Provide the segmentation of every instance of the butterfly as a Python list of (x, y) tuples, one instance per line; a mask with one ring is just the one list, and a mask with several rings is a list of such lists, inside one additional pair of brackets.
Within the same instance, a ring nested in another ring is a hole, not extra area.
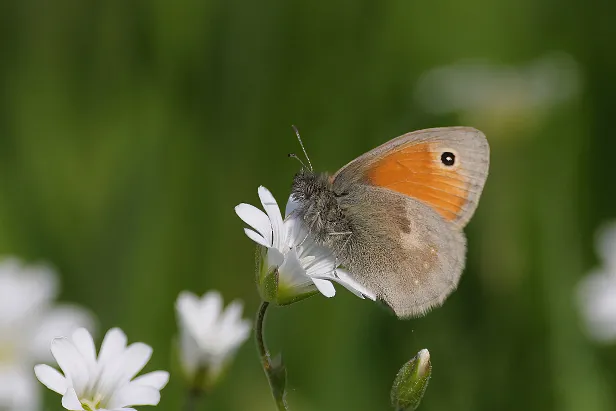
[(303, 222), (317, 243), (329, 247), (340, 264), (348, 271), (351, 278), (373, 294), (400, 318), (410, 318), (423, 315), (433, 307), (440, 306), (458, 285), (465, 264), (466, 238), (462, 230), (474, 213), (487, 178), (489, 166), (489, 145), (483, 133), (471, 127), (446, 127), (415, 131), (395, 138), (355, 159), (332, 175), (314, 172), (310, 163), (294, 176), (292, 195), (299, 205), (294, 212)]

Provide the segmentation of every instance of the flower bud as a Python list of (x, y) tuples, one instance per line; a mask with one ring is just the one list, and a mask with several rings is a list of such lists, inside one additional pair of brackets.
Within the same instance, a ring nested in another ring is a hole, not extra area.
[(422, 399), (431, 376), (431, 368), (430, 355), (428, 349), (423, 349), (411, 360), (402, 366), (397, 375), (392, 386), (391, 398), (392, 405), (396, 411), (411, 411), (417, 409)]

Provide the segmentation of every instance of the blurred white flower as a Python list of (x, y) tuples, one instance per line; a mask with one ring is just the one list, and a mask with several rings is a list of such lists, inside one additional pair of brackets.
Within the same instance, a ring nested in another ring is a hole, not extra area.
[(178, 296), (176, 307), (180, 338), (180, 359), (182, 368), (188, 379), (194, 383), (198, 371), (203, 370), (205, 378), (202, 382), (206, 385), (212, 384), (228, 364), (239, 347), (249, 336), (251, 329), (251, 321), (242, 318), (243, 304), (237, 300), (232, 302), (224, 309), (222, 296), (217, 291), (211, 291), (205, 294), (201, 298), (190, 292), (184, 291)]
[(0, 409), (11, 411), (31, 411), (39, 409), (40, 391), (32, 373), (32, 368), (36, 362), (50, 360), (49, 343), (54, 337), (64, 335), (84, 326), (92, 329), (93, 319), (87, 311), (79, 307), (65, 304), (58, 305), (53, 303), (58, 293), (57, 275), (49, 267), (23, 265), (18, 259), (10, 258), (0, 262)]
[[(375, 296), (348, 276), (345, 271), (338, 268), (335, 257), (330, 249), (315, 243), (301, 220), (291, 212), (299, 205), (290, 197), (287, 203), (284, 222), (277, 203), (269, 190), (261, 186), (257, 191), (266, 213), (250, 204), (239, 204), (235, 209), (238, 216), (253, 229), (245, 228), (244, 230), (248, 237), (263, 247), (261, 265), (258, 275), (258, 281), (261, 293), (265, 300), (272, 301), (282, 305), (294, 302), (314, 294), (316, 290), (327, 297), (333, 297), (336, 292), (331, 280), (339, 283), (361, 298), (368, 297), (374, 301)], [(273, 276), (274, 282), (269, 281)]]
[(458, 113), (463, 117), (464, 121), (482, 128), (509, 126), (530, 125), (534, 124), (546, 109), (570, 98), (577, 93), (580, 87), (580, 77), (577, 63), (570, 55), (562, 53), (550, 53), (522, 66), (511, 66), (491, 64), (484, 61), (468, 61), (435, 68), (424, 74), (417, 84), (415, 97), (419, 105), (429, 112), (436, 114)]
[(70, 339), (66, 337), (55, 338), (51, 343), (51, 351), (63, 373), (47, 365), (41, 364), (35, 366), (35, 373), (40, 382), (50, 389), (62, 395), (62, 406), (68, 410), (80, 410), (93, 411), (98, 410), (125, 411), (134, 410), (131, 406), (138, 405), (157, 405), (160, 400), (160, 390), (168, 383), (169, 375), (166, 371), (156, 371), (134, 378), (148, 362), (152, 353), (152, 347), (142, 343), (134, 343), (127, 346), (127, 337), (120, 329), (115, 328), (108, 331), (102, 343), (98, 358), (92, 337), (86, 329), (82, 328), (75, 330)]
[(616, 221), (603, 226), (599, 231), (597, 238), (597, 253), (601, 258), (603, 266), (594, 270), (580, 281), (577, 288), (578, 301), (582, 316), (589, 334), (593, 339), (603, 342), (616, 341)]

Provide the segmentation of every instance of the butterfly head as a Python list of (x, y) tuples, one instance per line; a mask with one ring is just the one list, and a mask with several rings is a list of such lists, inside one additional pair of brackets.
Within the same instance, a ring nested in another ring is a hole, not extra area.
[(295, 175), (291, 191), (294, 199), (299, 202), (298, 212), (317, 241), (322, 242), (327, 238), (329, 233), (333, 232), (340, 221), (342, 212), (335, 194), (332, 188), (332, 184), (330, 178), (327, 174), (316, 174), (311, 171), (303, 169)]
[(295, 199), (300, 202), (307, 202), (315, 200), (323, 196), (333, 195), (332, 188), (329, 178), (326, 174), (317, 174), (310, 170), (302, 169), (295, 175), (291, 192)]

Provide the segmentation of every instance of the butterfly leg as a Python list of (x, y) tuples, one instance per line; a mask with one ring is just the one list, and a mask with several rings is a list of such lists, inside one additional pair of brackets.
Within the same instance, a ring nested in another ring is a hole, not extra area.
[[(346, 240), (341, 248), (343, 250), (345, 249), (352, 236), (353, 233), (350, 231), (346, 231), (344, 232), (336, 232), (328, 233), (328, 235), (333, 236), (347, 236)], [(339, 264), (338, 256), (336, 254), (336, 259), (335, 263), (337, 268)]]
[[(306, 232), (306, 234), (304, 238), (302, 240), (297, 246), (302, 246), (304, 243), (308, 238), (313, 229), (313, 228), (317, 221), (317, 218), (315, 218), (310, 225), (310, 226)], [(305, 222), (305, 218), (301, 220), (303, 220), (304, 224)], [(317, 213), (317, 217), (318, 217), (320, 213)]]
[(348, 231), (344, 232), (332, 232), (327, 234), (331, 236), (340, 235), (348, 235), (349, 237), (353, 234), (352, 233), (351, 231)]

